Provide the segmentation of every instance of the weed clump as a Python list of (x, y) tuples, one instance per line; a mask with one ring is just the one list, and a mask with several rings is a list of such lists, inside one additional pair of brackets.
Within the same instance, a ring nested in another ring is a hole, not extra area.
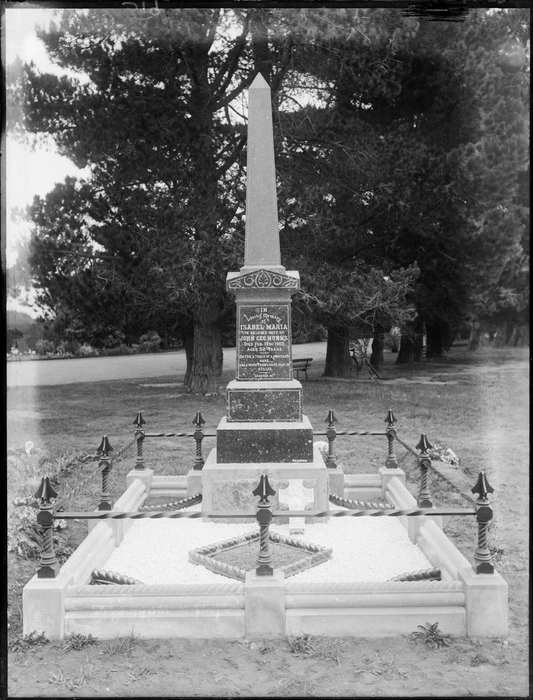
[(289, 637), (287, 639), (291, 652), (299, 656), (306, 658), (315, 657), (334, 661), (339, 667), (341, 666), (340, 655), (342, 651), (343, 641), (336, 639), (322, 639), (305, 634), (297, 637)]
[(38, 633), (36, 631), (32, 631), (29, 635), (25, 635), (21, 638), (17, 639), (10, 643), (9, 648), (12, 651), (27, 651), (31, 648), (40, 645), (48, 644), (50, 640), (45, 636), (44, 632)]
[(41, 537), (36, 519), (38, 510), (36, 502), (30, 505), (27, 501), (30, 499), (19, 499), (15, 504), (16, 508), (8, 524), (8, 551), (13, 552), (22, 558), (29, 559), (33, 559), (39, 554), (41, 547)]
[(104, 650), (99, 654), (103, 656), (122, 655), (130, 655), (141, 640), (140, 639), (139, 635), (135, 635), (133, 632), (127, 637), (118, 637), (109, 642)]
[(88, 646), (96, 644), (98, 640), (90, 634), (86, 635), (82, 634), (73, 634), (66, 637), (62, 647), (62, 652), (78, 651)]
[(426, 625), (418, 625), (419, 630), (410, 634), (415, 643), (424, 643), (426, 646), (435, 650), (442, 647), (451, 645), (452, 635), (442, 632), (438, 627), (438, 622), (432, 623), (427, 622)]
[(491, 663), (490, 659), (485, 656), (481, 654), (476, 654), (471, 658), (470, 663), (470, 665), (474, 667)]
[(93, 677), (95, 670), (95, 666), (87, 662), (81, 665), (74, 677), (65, 676), (61, 668), (56, 672), (50, 672), (48, 679), (48, 683), (63, 687), (65, 687), (70, 691), (77, 691), (82, 687), (87, 685), (88, 680)]

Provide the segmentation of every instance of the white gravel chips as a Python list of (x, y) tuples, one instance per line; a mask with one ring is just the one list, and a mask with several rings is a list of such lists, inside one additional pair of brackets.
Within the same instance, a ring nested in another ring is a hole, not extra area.
[[(402, 524), (393, 517), (366, 517), (331, 518), (328, 523), (305, 525), (305, 534), (297, 537), (315, 544), (333, 548), (332, 559), (298, 574), (288, 580), (311, 582), (383, 582), (403, 573), (431, 568), (431, 564), (419, 548), (411, 542)], [(233, 580), (214, 573), (200, 566), (189, 563), (188, 552), (199, 547), (219, 542), (245, 533), (258, 531), (258, 526), (253, 520), (248, 524), (232, 524), (184, 519), (145, 519), (134, 521), (121, 544), (102, 568), (138, 579), (146, 584), (203, 583), (229, 583)], [(271, 529), (289, 537), (289, 525), (272, 525)]]

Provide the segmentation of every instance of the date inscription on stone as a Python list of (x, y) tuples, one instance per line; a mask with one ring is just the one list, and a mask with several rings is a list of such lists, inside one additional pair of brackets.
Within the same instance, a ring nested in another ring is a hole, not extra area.
[(266, 380), (292, 379), (290, 349), (291, 345), (289, 308), (289, 304), (270, 305), (242, 305), (238, 307), (237, 319), (238, 335), (237, 362), (237, 379)]

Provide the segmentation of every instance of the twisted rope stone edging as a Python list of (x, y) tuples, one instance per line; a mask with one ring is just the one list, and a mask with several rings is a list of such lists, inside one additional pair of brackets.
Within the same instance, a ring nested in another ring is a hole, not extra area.
[[(204, 546), (189, 552), (189, 561), (194, 564), (203, 566), (214, 573), (241, 581), (245, 580), (246, 572), (253, 570), (254, 565), (244, 567), (215, 559), (216, 555), (220, 553), (232, 553), (243, 556), (243, 551), (237, 552), (238, 548), (254, 543), (259, 544), (261, 534), (256, 531), (239, 536), (217, 543)], [(269, 542), (301, 552), (303, 556), (295, 561), (285, 564), (274, 566), (284, 572), (286, 578), (322, 563), (331, 557), (333, 550), (322, 546), (287, 537), (274, 532), (269, 532)], [(247, 551), (244, 555), (245, 560), (251, 556)], [(273, 555), (279, 555), (278, 551)]]
[(67, 598), (111, 596), (119, 595), (144, 597), (153, 595), (158, 596), (226, 595), (243, 594), (245, 588), (241, 582), (227, 583), (181, 584), (117, 584), (113, 586), (96, 587), (90, 584), (75, 584), (67, 588)]
[(392, 581), (406, 581), (437, 580), (441, 581), (441, 570), (438, 568), (430, 568), (428, 569), (411, 572), (403, 573), (388, 580)]
[(458, 581), (441, 581), (428, 579), (417, 581), (354, 582), (300, 582), (297, 578), (288, 583), (287, 594), (316, 593), (347, 594), (361, 592), (399, 592), (403, 590), (418, 591), (442, 591), (459, 592), (464, 591), (464, 585)]
[[(199, 493), (184, 499), (180, 499), (176, 501), (167, 504), (157, 505), (158, 509), (162, 509), (174, 507), (178, 510), (181, 510), (194, 505), (198, 504), (202, 502), (202, 493)], [(150, 506), (143, 504), (139, 510), (147, 510)]]
[(336, 505), (353, 510), (361, 509), (388, 510), (394, 509), (395, 506), (386, 500), (375, 501), (369, 502), (350, 499), (345, 499), (334, 494), (329, 494), (329, 500)]
[(134, 585), (143, 584), (143, 582), (138, 580), (115, 572), (95, 569), (91, 574), (91, 585)]

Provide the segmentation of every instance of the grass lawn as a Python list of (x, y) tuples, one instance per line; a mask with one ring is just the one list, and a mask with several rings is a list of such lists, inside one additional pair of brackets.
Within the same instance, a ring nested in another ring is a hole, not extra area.
[[(435, 462), (435, 466), (468, 494), (480, 470), (484, 470), (494, 490), (494, 519), (488, 536), (497, 568), (509, 584), (509, 640), (452, 639), (450, 646), (435, 651), (406, 637), (386, 640), (308, 640), (307, 645), (284, 642), (275, 646), (214, 641), (159, 640), (124, 640), (91, 644), (84, 640), (50, 643), (22, 639), (22, 588), (33, 574), (39, 558), (25, 512), (32, 509), (16, 500), (32, 496), (44, 475), (56, 475), (61, 496), (94, 470), (98, 463), (91, 458), (105, 433), (116, 450), (132, 438), (135, 414), (142, 408), (148, 432), (192, 432), (196, 410), (203, 412), (206, 432), (213, 433), (225, 411), (225, 395), (202, 397), (180, 393), (179, 378), (126, 380), (59, 386), (9, 388), (8, 393), (8, 493), (9, 541), (15, 548), (8, 553), (9, 696), (36, 696), (151, 695), (268, 695), (279, 696), (370, 695), (527, 696), (528, 692), (529, 386), (528, 349), (500, 350), (485, 348), (473, 354), (458, 346), (439, 364), (420, 363), (412, 368), (396, 368), (389, 354), (382, 383), (361, 378), (347, 381), (322, 379), (318, 366), (304, 383), (304, 410), (316, 431), (324, 430), (328, 409), (334, 409), (338, 430), (384, 430), (387, 409), (394, 409), (399, 437), (414, 447), (424, 432), (431, 442), (450, 448), (459, 458), (459, 466)], [(388, 444), (384, 437), (337, 437), (336, 456), (345, 473), (373, 472), (385, 462)], [(185, 474), (193, 466), (195, 449), (193, 439), (162, 438), (145, 440), (145, 456), (156, 474)], [(476, 526), (474, 518), (446, 517), (445, 531), (470, 561), (476, 545)], [(430, 475), (430, 487), (437, 505), (467, 505), (438, 476)], [(115, 500), (125, 489), (125, 475), (135, 463), (133, 450), (113, 466), (111, 484)], [(71, 522), (62, 537), (58, 553), (65, 558), (86, 534), (85, 524)], [(97, 476), (72, 504), (74, 510), (93, 509), (99, 500), (100, 480)], [(418, 477), (413, 458), (400, 446), (396, 452), (413, 494), (417, 493)], [(202, 674), (193, 673), (198, 657), (205, 656), (210, 667)], [(215, 439), (204, 439), (204, 457)], [(229, 371), (222, 378), (223, 385), (234, 377)], [(28, 455), (25, 447), (29, 440), (34, 444)]]

